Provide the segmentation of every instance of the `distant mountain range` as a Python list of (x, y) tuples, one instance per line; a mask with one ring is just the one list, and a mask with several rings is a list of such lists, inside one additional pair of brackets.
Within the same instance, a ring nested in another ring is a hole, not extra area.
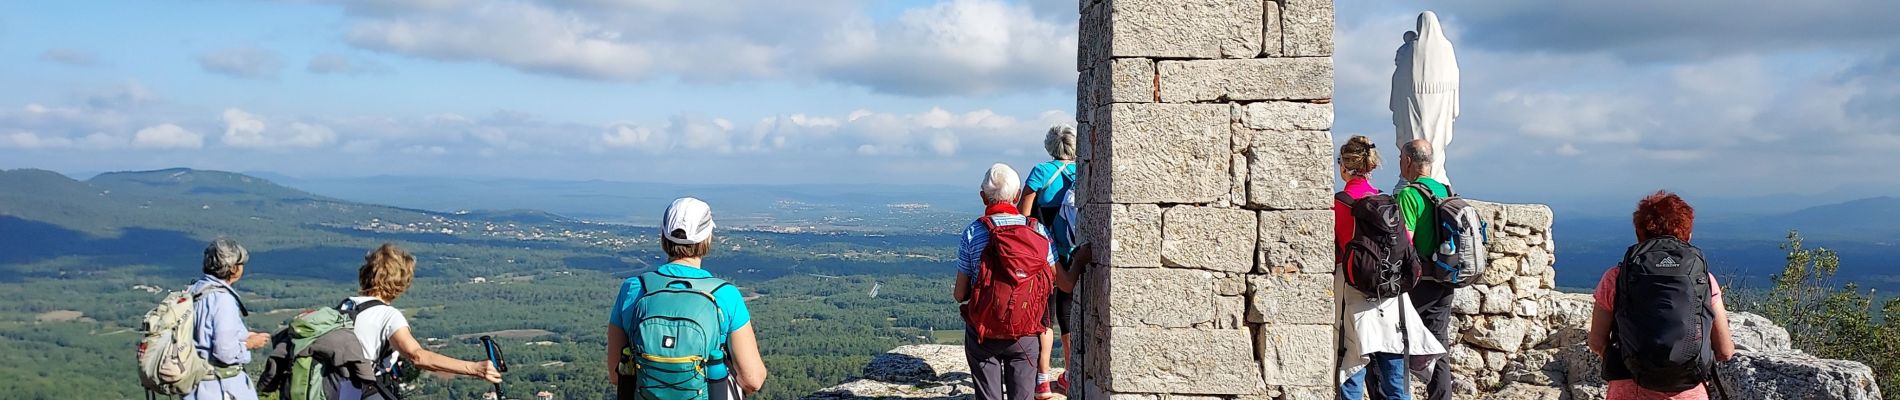
[(691, 195), (711, 203), (722, 226), (797, 227), (818, 230), (880, 231), (905, 230), (969, 217), (979, 211), (973, 189), (964, 190), (942, 185), (916, 185), (871, 180), (864, 184), (798, 185), (730, 185), (510, 179), (477, 179), (383, 176), (374, 177), (309, 179), (275, 176), (278, 182), (305, 190), (355, 201), (441, 211), (477, 209), (536, 209), (578, 218), (649, 225), (674, 198)]
[[(723, 226), (782, 231), (826, 231), (935, 236), (957, 228), (973, 213), (970, 193), (943, 186), (903, 185), (693, 185), (589, 181), (498, 180), (385, 177), (333, 179), (262, 178), (248, 174), (184, 169), (104, 173), (81, 182), (48, 170), (0, 170), (0, 231), (18, 236), (5, 248), (25, 248), (0, 256), (0, 262), (88, 253), (101, 237), (140, 241), (112, 245), (178, 244), (222, 236), (243, 237), (258, 244), (363, 241), (367, 233), (443, 235), (446, 231), (460, 240), (515, 239), (513, 235), (530, 236), (577, 228), (626, 229), (588, 223), (571, 217), (645, 225), (673, 198), (692, 194), (713, 204)], [(1778, 247), (1790, 229), (1799, 229), (1811, 245), (1837, 249), (1843, 257), (1842, 277), (1868, 286), (1900, 288), (1900, 197), (1872, 197), (1781, 212), (1747, 213), (1724, 211), (1723, 199), (1699, 203), (1695, 243), (1707, 250), (1717, 273), (1758, 281), (1780, 271), (1786, 253)], [(1615, 263), (1633, 239), (1627, 216), (1576, 216), (1557, 209), (1555, 225), (1560, 286), (1590, 287), (1603, 269)], [(145, 227), (189, 227), (182, 232), (156, 231)], [(485, 227), (511, 225), (505, 233), (487, 232)]]
[[(1790, 211), (1757, 215), (1715, 212), (1699, 207), (1693, 242), (1705, 250), (1718, 275), (1726, 274), (1763, 283), (1768, 276), (1779, 273), (1785, 264), (1786, 252), (1779, 247), (1791, 230), (1799, 230), (1807, 247), (1825, 247), (1837, 251), (1842, 258), (1841, 278), (1861, 282), (1864, 287), (1900, 288), (1900, 198), (1882, 196), (1807, 207)], [(1635, 238), (1629, 217), (1567, 217), (1559, 212), (1553, 229), (1557, 246), (1559, 284), (1569, 286), (1593, 286), (1595, 277), (1604, 268), (1615, 263)]]

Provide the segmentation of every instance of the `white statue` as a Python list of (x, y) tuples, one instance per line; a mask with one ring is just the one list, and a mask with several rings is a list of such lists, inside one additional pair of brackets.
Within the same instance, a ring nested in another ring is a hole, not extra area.
[(1453, 124), (1459, 113), (1459, 72), (1453, 48), (1435, 14), (1429, 10), (1418, 15), (1416, 33), (1407, 31), (1407, 42), (1400, 47), (1396, 55), (1390, 106), (1397, 135), (1397, 145), (1416, 139), (1425, 139), (1431, 143), (1438, 158), (1433, 167), (1432, 179), (1446, 184), (1450, 183), (1445, 171), (1447, 155), (1445, 149), (1453, 138)]

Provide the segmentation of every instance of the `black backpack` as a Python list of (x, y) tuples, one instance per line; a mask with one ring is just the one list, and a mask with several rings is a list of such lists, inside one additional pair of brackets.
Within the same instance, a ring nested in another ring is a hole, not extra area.
[(1406, 234), (1402, 209), (1391, 195), (1377, 194), (1355, 200), (1344, 192), (1338, 192), (1334, 198), (1349, 208), (1354, 221), (1354, 234), (1348, 242), (1339, 248), (1336, 254), (1336, 267), (1344, 273), (1348, 285), (1365, 294), (1368, 298), (1379, 299), (1395, 297), (1412, 289), (1420, 279), (1421, 261)]
[(1712, 379), (1714, 371), (1714, 357), (1710, 340), (1713, 324), (1711, 305), (1712, 282), (1703, 255), (1698, 248), (1672, 237), (1660, 237), (1641, 242), (1629, 248), (1620, 266), (1613, 307), (1614, 318), (1611, 331), (1611, 351), (1605, 351), (1604, 376), (1606, 380), (1631, 379), (1645, 389), (1662, 392), (1676, 392), (1691, 389)]

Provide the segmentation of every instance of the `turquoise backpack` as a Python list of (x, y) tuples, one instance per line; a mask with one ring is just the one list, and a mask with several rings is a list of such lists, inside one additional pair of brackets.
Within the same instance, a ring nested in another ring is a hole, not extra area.
[(645, 400), (703, 400), (708, 398), (708, 378), (705, 367), (724, 362), (726, 333), (722, 330), (724, 316), (712, 293), (730, 284), (718, 278), (688, 278), (663, 275), (655, 271), (640, 275), (642, 294), (634, 303), (632, 311), (636, 338), (623, 352), (625, 358), (618, 372), (634, 379), (638, 387), (639, 398)]

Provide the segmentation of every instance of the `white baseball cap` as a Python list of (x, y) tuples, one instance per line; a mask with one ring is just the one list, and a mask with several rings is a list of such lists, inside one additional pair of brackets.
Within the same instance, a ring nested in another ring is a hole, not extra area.
[(713, 221), (709, 205), (701, 200), (690, 197), (683, 197), (673, 201), (665, 211), (661, 233), (664, 238), (671, 242), (681, 244), (696, 244), (708, 240), (711, 236), (715, 225)]

